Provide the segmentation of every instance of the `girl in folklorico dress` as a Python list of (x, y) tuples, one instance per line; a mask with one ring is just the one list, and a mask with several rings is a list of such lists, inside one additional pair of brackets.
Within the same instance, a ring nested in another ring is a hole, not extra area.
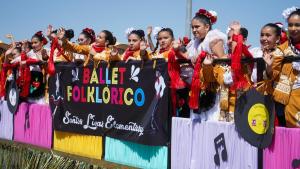
[(172, 29), (168, 28), (155, 27), (153, 31), (154, 32), (154, 36), (157, 40), (156, 46), (152, 54), (152, 60), (163, 59), (168, 62), (168, 73), (170, 78), (170, 82), (171, 94), (173, 115), (184, 117), (189, 117), (189, 108), (187, 103), (188, 91), (189, 90), (187, 82), (184, 82), (180, 75), (180, 61), (185, 60), (186, 62), (186, 58), (181, 54), (179, 47), (180, 45), (178, 41), (175, 41), (174, 35)]
[[(74, 56), (75, 54), (69, 51), (64, 51), (58, 43), (57, 46), (54, 47), (53, 44), (55, 42), (52, 42), (51, 47), (52, 50), (54, 50), (53, 53), (53, 58), (50, 57), (51, 60), (52, 58), (54, 63), (69, 62), (73, 62)], [(47, 29), (47, 36), (50, 41), (53, 41), (57, 38), (58, 38), (57, 36), (58, 30), (53, 30), (53, 29), (52, 25), (49, 25)], [(66, 39), (66, 40), (71, 41), (71, 40), (74, 36), (74, 31), (71, 29), (67, 29), (69, 30), (66, 30), (64, 35)]]
[(299, 75), (300, 67), (300, 61), (287, 62), (283, 62), (285, 57), (290, 56), (299, 57), (300, 53), (300, 9), (296, 7), (291, 8), (286, 10), (282, 13), (285, 17), (288, 24), (288, 41), (279, 46), (273, 53), (268, 55), (264, 55), (264, 59), (267, 65), (267, 74), (269, 78), (274, 84), (274, 91), (270, 92), (273, 96), (275, 101), (285, 105), (284, 111), (286, 122), (287, 127), (300, 127), (300, 107), (299, 103), (300, 97), (300, 73)]
[(194, 73), (191, 85), (191, 89), (190, 96), (189, 105), (191, 109), (191, 119), (200, 118), (203, 120), (217, 120), (219, 115), (220, 110), (219, 105), (219, 96), (215, 93), (217, 93), (215, 85), (218, 83), (205, 81), (201, 72), (202, 70), (201, 66), (204, 59), (207, 55), (212, 55), (217, 58), (221, 58), (226, 57), (224, 50), (224, 46), (226, 43), (226, 35), (218, 30), (216, 29), (212, 29), (212, 26), (217, 20), (216, 12), (212, 11), (208, 11), (204, 9), (200, 9), (195, 15), (191, 22), (192, 30), (194, 37), (187, 46), (187, 58), (191, 60), (194, 65)]
[[(250, 51), (253, 55), (254, 58), (263, 58), (265, 54), (266, 55), (272, 54), (274, 52), (278, 45), (285, 43), (287, 41), (287, 37), (286, 33), (283, 29), (281, 23), (268, 23), (262, 27), (260, 34), (260, 42), (261, 46), (260, 47), (252, 48)], [(272, 89), (272, 82), (267, 79), (266, 74), (262, 73), (265, 67), (265, 62), (263, 62), (263, 64), (258, 65), (258, 63), (255, 63), (251, 77), (251, 79), (254, 84), (254, 85), (258, 91), (264, 94), (269, 93), (265, 90), (268, 89)], [(276, 102), (275, 103), (275, 111), (277, 116), (276, 125), (283, 126), (285, 126), (284, 107), (284, 105), (280, 103)], [(260, 71), (258, 66), (261, 66)]]
[(22, 51), (21, 43), (19, 42), (12, 42), (10, 48), (5, 51), (5, 55), (4, 55), (2, 67), (0, 77), (0, 98), (3, 99), (4, 99), (5, 95), (6, 95), (7, 79), (13, 80), (12, 77), (12, 70), (13, 68), (17, 68), (18, 65), (19, 67), (20, 61), (20, 55)]
[(87, 28), (82, 31), (84, 32), (89, 32), (91, 37), (93, 43), (89, 45), (78, 45), (70, 42), (66, 39), (64, 35), (65, 33), (63, 29), (60, 32), (59, 38), (62, 40), (62, 46), (66, 51), (70, 51), (75, 53), (82, 54), (86, 56), (84, 63), (85, 67), (90, 61), (94, 62), (94, 66), (97, 67), (101, 60), (102, 61), (109, 61), (120, 60), (119, 58), (113, 57), (111, 55), (112, 49), (111, 51), (112, 46), (116, 44), (116, 39), (111, 32), (107, 30), (102, 30), (95, 38), (93, 31)]
[(61, 41), (62, 39), (62, 49), (63, 47), (64, 51), (74, 53), (74, 61), (79, 64), (84, 63), (84, 67), (85, 66), (90, 62), (89, 52), (90, 53), (92, 43), (96, 42), (95, 41), (95, 33), (93, 29), (87, 28), (83, 29), (78, 38), (78, 44), (73, 43), (68, 40), (65, 35), (66, 35), (66, 31), (62, 28), (60, 28), (58, 32), (58, 37)]
[(148, 60), (151, 58), (149, 52), (145, 49), (147, 49), (147, 44), (145, 40), (145, 34), (143, 30), (137, 30), (133, 28), (129, 28), (125, 31), (128, 41), (128, 47), (121, 57), (121, 60), (128, 62), (130, 60), (144, 60), (142, 61)]
[(224, 63), (212, 65), (214, 57), (210, 55), (207, 56), (203, 62), (203, 67), (202, 72), (204, 81), (211, 82), (217, 82), (218, 86), (216, 88), (220, 99), (219, 108), (220, 106), (219, 112), (216, 112), (219, 121), (233, 122), (234, 118), (234, 111), (236, 99), (238, 98), (241, 93), (247, 91), (252, 85), (250, 78), (252, 70), (252, 64), (241, 64), (241, 59), (247, 57), (253, 58), (248, 49), (246, 45), (246, 41), (248, 34), (247, 29), (242, 27), (238, 22), (233, 22), (230, 26), (228, 34), (228, 56), (231, 60), (231, 65)]
[(8, 69), (13, 68), (19, 67), (16, 81), (21, 90), (20, 93), (20, 97), (30, 102), (38, 103), (42, 104), (46, 103), (44, 95), (47, 90), (47, 73), (45, 67), (42, 63), (48, 60), (49, 56), (49, 49), (44, 47), (48, 42), (41, 30), (33, 35), (30, 42), (26, 41), (22, 42), (22, 47), (21, 51), (20, 56), (16, 55), (14, 59), (8, 63), (8, 62), (4, 64), (4, 67)]

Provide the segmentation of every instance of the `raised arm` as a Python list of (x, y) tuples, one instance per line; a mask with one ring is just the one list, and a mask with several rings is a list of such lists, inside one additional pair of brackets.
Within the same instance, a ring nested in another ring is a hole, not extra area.
[(151, 51), (153, 52), (155, 48), (151, 37), (152, 30), (152, 26), (148, 26), (147, 29), (147, 36), (148, 44), (150, 48)]

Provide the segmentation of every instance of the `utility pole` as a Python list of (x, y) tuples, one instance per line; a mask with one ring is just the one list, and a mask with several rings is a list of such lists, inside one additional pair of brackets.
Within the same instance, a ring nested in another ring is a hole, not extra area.
[(185, 36), (187, 36), (190, 40), (191, 36), (191, 21), (192, 17), (191, 19), (192, 15), (192, 0), (186, 0), (186, 14), (185, 29)]

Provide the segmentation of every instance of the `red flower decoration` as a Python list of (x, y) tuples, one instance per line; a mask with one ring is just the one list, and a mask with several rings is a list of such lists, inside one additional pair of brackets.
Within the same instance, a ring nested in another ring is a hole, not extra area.
[(81, 31), (86, 32), (88, 32), (86, 33), (92, 34), (93, 30), (89, 28), (86, 28)]
[(217, 20), (217, 17), (212, 15), (210, 12), (204, 9), (198, 9), (200, 10), (196, 13), (196, 17), (198, 15), (204, 15), (205, 16), (210, 20), (211, 24), (215, 24)]
[(209, 19), (211, 19), (211, 22), (212, 24), (216, 23), (217, 19), (217, 17), (213, 16)]
[(46, 38), (44, 37), (43, 36), (43, 41), (42, 41), (45, 46), (48, 42)]
[(42, 31), (39, 31), (35, 33), (35, 35), (42, 36), (43, 36)]
[(200, 14), (204, 14), (207, 13), (207, 10), (203, 9), (199, 9), (198, 13)]
[(280, 44), (281, 44), (285, 43), (288, 39), (287, 34), (284, 30), (283, 32), (282, 30), (280, 40)]
[(184, 38), (183, 36), (183, 42), (185, 46), (189, 44), (188, 43), (190, 42), (190, 39), (189, 38), (185, 36)]
[(41, 37), (42, 39), (43, 46), (44, 44), (45, 46), (48, 42), (46, 38), (44, 36), (42, 32), (43, 31), (39, 31), (35, 33), (35, 36)]
[(85, 32), (89, 34), (91, 38), (92, 42), (94, 42), (96, 37), (95, 38), (95, 33), (93, 29), (89, 28), (86, 28), (81, 31), (84, 32)]

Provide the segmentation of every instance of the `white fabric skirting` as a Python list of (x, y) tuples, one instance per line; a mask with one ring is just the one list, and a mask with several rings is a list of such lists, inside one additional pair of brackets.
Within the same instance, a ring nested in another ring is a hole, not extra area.
[[(194, 120), (187, 119), (181, 118), (172, 118), (172, 135), (171, 164), (172, 168), (189, 169), (212, 169), (216, 168), (221, 169), (257, 169), (257, 148), (253, 147), (240, 137), (235, 129), (235, 125), (231, 123), (221, 122), (204, 122), (200, 123)], [(222, 150), (225, 147), (221, 146), (218, 149), (220, 161), (220, 165), (218, 166), (215, 164), (214, 159), (216, 152), (214, 141), (214, 139), (223, 133), (228, 157), (227, 161), (223, 161), (221, 155)]]
[(0, 138), (6, 139), (8, 140), (12, 140), (13, 134), (13, 115), (9, 110), (6, 101), (0, 101), (0, 117), (1, 115), (0, 124)]

